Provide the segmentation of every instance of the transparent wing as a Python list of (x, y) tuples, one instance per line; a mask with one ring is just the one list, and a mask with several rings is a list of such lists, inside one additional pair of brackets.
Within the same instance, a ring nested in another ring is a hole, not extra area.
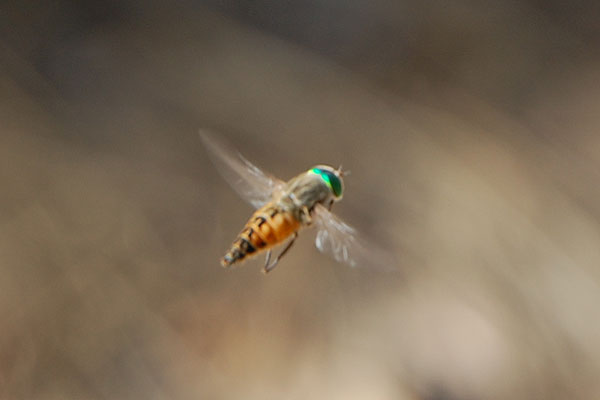
[(207, 149), (211, 160), (215, 165), (219, 172), (240, 196), (256, 208), (258, 208), (270, 201), (272, 197), (277, 195), (284, 187), (284, 182), (264, 172), (250, 162), (232, 147), (217, 139), (214, 135), (202, 130), (200, 136), (204, 145)]
[(397, 267), (397, 263), (393, 255), (376, 244), (360, 235), (357, 230), (344, 222), (338, 217), (329, 211), (321, 204), (317, 204), (314, 209), (313, 216), (313, 220), (316, 224), (318, 230), (315, 244), (318, 250), (333, 257), (336, 261), (348, 264), (353, 267), (362, 266), (375, 267), (385, 270), (392, 270)]

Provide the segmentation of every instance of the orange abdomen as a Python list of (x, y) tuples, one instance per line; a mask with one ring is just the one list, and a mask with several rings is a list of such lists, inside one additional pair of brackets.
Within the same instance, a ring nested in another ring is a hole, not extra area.
[(225, 256), (221, 260), (222, 266), (229, 266), (261, 251), (279, 244), (300, 228), (300, 223), (291, 213), (286, 212), (276, 205), (271, 204), (267, 204), (254, 213), (236, 239)]

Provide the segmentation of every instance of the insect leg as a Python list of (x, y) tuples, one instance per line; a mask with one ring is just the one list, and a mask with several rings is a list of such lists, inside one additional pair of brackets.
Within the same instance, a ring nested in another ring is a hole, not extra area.
[(268, 273), (273, 269), (275, 268), (279, 261), (283, 256), (291, 247), (296, 239), (299, 233), (295, 232), (293, 237), (283, 250), (275, 259), (272, 264), (268, 265), (268, 261), (270, 258), (270, 250), (268, 255), (267, 256), (267, 262), (263, 270), (263, 273)]
[(272, 252), (273, 251), (269, 250), (268, 251), (266, 255), (264, 270), (266, 270), (268, 265), (269, 265)]
[(310, 214), (310, 212), (307, 206), (303, 206), (301, 209), (301, 215), (304, 223), (308, 226), (310, 226), (312, 223), (312, 218)]

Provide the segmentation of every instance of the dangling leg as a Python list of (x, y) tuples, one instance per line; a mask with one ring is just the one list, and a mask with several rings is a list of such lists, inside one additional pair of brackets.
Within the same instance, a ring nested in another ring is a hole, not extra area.
[(296, 231), (293, 237), (283, 250), (275, 259), (272, 264), (269, 264), (270, 257), (271, 255), (271, 251), (267, 252), (267, 257), (264, 269), (263, 268), (263, 273), (269, 273), (271, 270), (275, 268), (279, 261), (283, 256), (289, 249), (293, 244), (298, 235)]
[(263, 270), (266, 270), (271, 258), (272, 251), (270, 250), (269, 249), (266, 255), (265, 264)]

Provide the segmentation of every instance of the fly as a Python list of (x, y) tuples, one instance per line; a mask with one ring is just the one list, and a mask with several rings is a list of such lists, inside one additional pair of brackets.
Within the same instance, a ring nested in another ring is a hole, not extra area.
[[(332, 205), (342, 199), (344, 190), (344, 173), (341, 168), (334, 168), (328, 165), (317, 165), (285, 182), (263, 171), (251, 163), (239, 153), (218, 141), (212, 135), (201, 131), (201, 137), (213, 162), (223, 176), (238, 193), (242, 197), (255, 207), (255, 211), (221, 260), (223, 267), (229, 267), (266, 250), (266, 259), (263, 272), (267, 273), (274, 269), (282, 258), (292, 246), (301, 229), (311, 226), (316, 226), (318, 231), (315, 244), (319, 251), (330, 255), (337, 261), (353, 266), (368, 264), (376, 264), (388, 267), (392, 260), (387, 253), (358, 235), (357, 231), (331, 212)], [(272, 251), (274, 247), (287, 242), (282, 251), (272, 260)]]

